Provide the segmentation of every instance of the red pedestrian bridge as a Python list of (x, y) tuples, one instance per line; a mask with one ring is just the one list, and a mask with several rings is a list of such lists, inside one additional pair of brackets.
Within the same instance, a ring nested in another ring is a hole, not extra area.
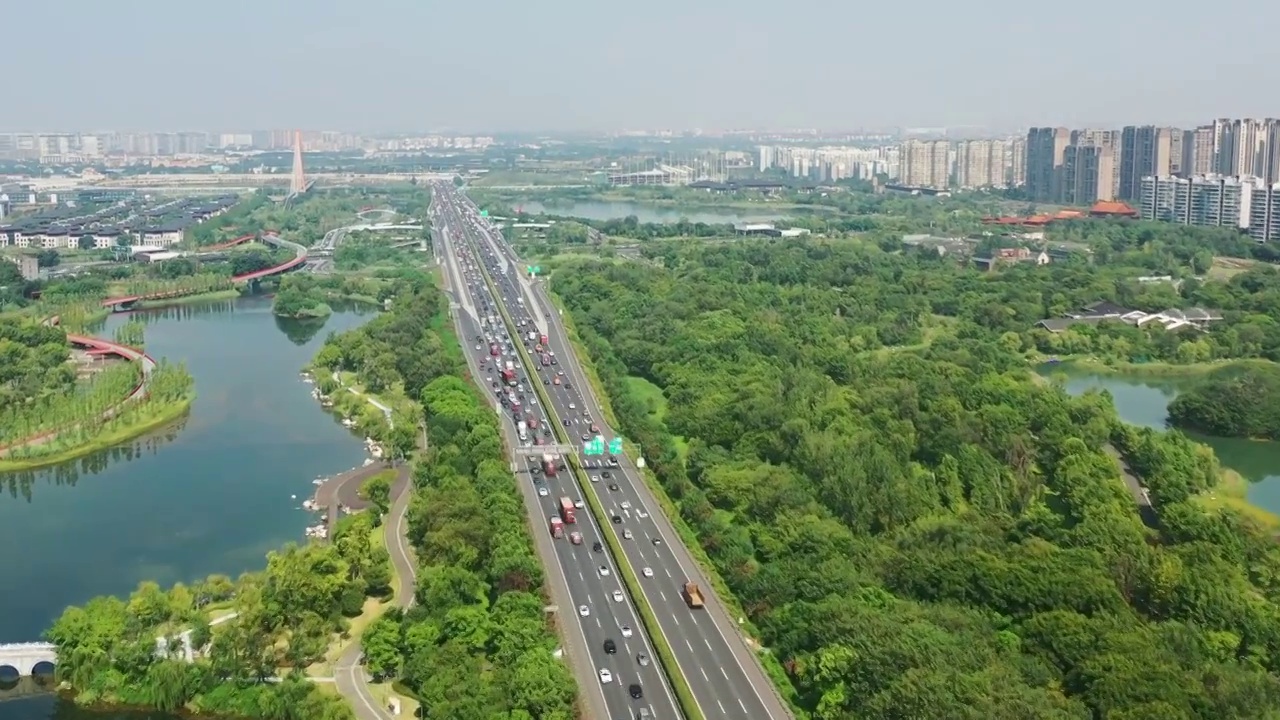
[[(231, 277), (232, 284), (255, 283), (264, 278), (285, 273), (303, 265), (307, 260), (307, 249), (302, 245), (285, 240), (273, 231), (267, 231), (259, 238), (264, 244), (287, 248), (294, 252), (294, 258), (275, 266)], [(107, 298), (102, 301), (102, 307), (111, 308), (113, 312), (131, 309), (137, 303), (141, 301), (170, 299), (202, 293), (208, 291), (203, 289), (182, 289), (135, 295)], [(251, 234), (214, 247), (228, 247), (255, 239)]]
[[(142, 378), (126, 397), (104, 412), (103, 417), (111, 417), (126, 403), (145, 397), (150, 378), (157, 365), (154, 359), (141, 350), (103, 339), (69, 333), (66, 337), (70, 345), (82, 348), (95, 355), (114, 355), (131, 362), (140, 362), (142, 370)], [(59, 428), (44, 432), (19, 442), (0, 448), (0, 454), (17, 447), (21, 447), (40, 441), (55, 437), (67, 428)], [(45, 325), (58, 326), (60, 319), (57, 315), (44, 320)]]
[(203, 249), (207, 251), (215, 251), (227, 249), (256, 239), (256, 235), (248, 234), (225, 242), (207, 246)]

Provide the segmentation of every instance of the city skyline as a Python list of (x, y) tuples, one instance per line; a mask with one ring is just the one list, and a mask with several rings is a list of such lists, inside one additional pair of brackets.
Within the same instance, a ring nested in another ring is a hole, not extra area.
[[(1183, 126), (1211, 116), (1260, 117), (1280, 115), (1279, 101), (1257, 91), (1275, 85), (1280, 50), (1268, 31), (1280, 24), (1280, 7), (1246, 0), (1230, 0), (1214, 10), (1223, 17), (1249, 17), (1249, 23), (1212, 24), (1170, 3), (1085, 1), (1066, 13), (995, 0), (977, 13), (967, 6), (941, 4), (924, 13), (910, 6), (844, 6), (802, 0), (783, 11), (761, 0), (688, 4), (664, 0), (624, 8), (572, 0), (545, 6), (495, 0), (481, 6), (377, 0), (360, 3), (284, 0), (264, 5), (231, 0), (212, 12), (140, 0), (124, 6), (78, 3), (73, 14), (56, 5), (23, 3), (6, 11), (6, 27), (43, 30), (9, 33), (6, 48), (40, 70), (6, 76), (5, 95), (21, 104), (4, 119), (4, 129), (328, 127), (378, 133), (437, 126), (470, 132), (620, 130), (631, 128), (811, 128), (965, 126), (1009, 130), (1046, 123), (1085, 127), (1148, 123)], [(1159, 37), (1158, 62), (1134, 63), (1135, 37)], [(1045, 42), (1059, 36), (1080, 42)]]

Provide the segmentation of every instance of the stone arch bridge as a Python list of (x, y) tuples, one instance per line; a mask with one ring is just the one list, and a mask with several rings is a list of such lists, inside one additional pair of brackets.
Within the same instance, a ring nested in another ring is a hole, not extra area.
[(16, 670), (18, 676), (26, 676), (33, 675), (37, 669), (51, 672), (56, 664), (57, 658), (55, 647), (51, 643), (30, 642), (20, 643), (0, 644), (0, 671), (7, 667)]

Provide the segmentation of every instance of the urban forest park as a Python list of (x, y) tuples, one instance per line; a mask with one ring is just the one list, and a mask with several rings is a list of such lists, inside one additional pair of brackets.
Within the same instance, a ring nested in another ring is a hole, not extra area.
[[(643, 448), (659, 482), (764, 644), (786, 669), (785, 693), (816, 717), (894, 717), (905, 708), (927, 708), (930, 717), (1273, 717), (1280, 700), (1279, 554), (1275, 545), (1280, 452), (1240, 453), (1242, 440), (1165, 430), (1165, 413), (1138, 426), (1138, 411), (1078, 382), (1084, 373), (1122, 383), (1179, 383), (1174, 392), (1196, 397), (1200, 418), (1246, 412), (1263, 429), (1280, 400), (1270, 379), (1280, 355), (1280, 273), (1254, 257), (1256, 245), (1232, 232), (1117, 220), (1086, 219), (1049, 225), (1045, 246), (1069, 252), (1044, 266), (1015, 261), (985, 272), (902, 241), (902, 236), (956, 220), (962, 201), (918, 201), (918, 227), (876, 213), (906, 200), (855, 195), (830, 201), (868, 212), (797, 221), (825, 233), (826, 239), (690, 241), (641, 228), (639, 243), (610, 236), (594, 260), (563, 233), (527, 239), (540, 253), (625, 434)], [(1105, 302), (1145, 316), (1207, 307), (1215, 319), (1201, 329), (1105, 320), (1051, 322)], [(1015, 238), (991, 237), (974, 243), (979, 258), (1022, 245)], [(1214, 387), (1258, 389), (1216, 397), (1244, 404), (1214, 408)], [(638, 246), (632, 262), (608, 253), (609, 243)], [(580, 220), (599, 231), (608, 223)]]
[[(612, 424), (645, 454), (660, 499), (749, 636), (765, 648), (780, 692), (802, 717), (1168, 718), (1273, 717), (1280, 703), (1280, 557), (1275, 544), (1280, 497), (1265, 476), (1280, 476), (1276, 455), (1240, 453), (1271, 436), (1275, 363), (1280, 357), (1280, 274), (1232, 234), (1136, 222), (1088, 219), (1049, 225), (1045, 242), (1073, 252), (1045, 265), (1014, 261), (983, 271), (901, 237), (967, 215), (963, 201), (887, 198), (851, 191), (829, 198), (824, 212), (775, 223), (811, 230), (801, 238), (679, 237), (646, 223), (581, 218), (585, 230), (514, 239), (538, 258)], [(380, 688), (430, 709), (428, 717), (570, 717), (578, 692), (542, 614), (544, 586), (492, 412), (468, 383), (440, 285), (417, 252), (356, 234), (330, 277), (291, 276), (281, 287), (285, 302), (228, 298), (218, 313), (192, 306), (112, 320), (93, 334), (147, 350), (162, 368), (179, 344), (206, 337), (180, 368), (199, 390), (186, 429), (67, 487), (27, 480), (28, 503), (0, 504), (0, 536), (17, 522), (24, 538), (39, 537), (37, 511), (62, 513), (59, 526), (112, 522), (123, 549), (103, 542), (82, 585), (40, 563), (21, 584), (62, 583), (58, 608), (14, 604), (31, 640), (45, 627), (81, 702), (111, 701), (264, 718), (344, 718), (350, 711), (324, 682), (348, 647), (361, 647)], [(406, 426), (426, 429), (404, 451), (412, 494), (405, 518), (416, 563), (411, 612), (385, 545), (388, 488), (370, 487), (371, 510), (351, 516), (331, 542), (279, 549), (302, 536), (303, 514), (294, 510), (313, 478), (360, 463), (360, 444), (324, 414), (296, 373), (308, 364), (322, 393), (373, 394)], [(59, 326), (25, 307), (10, 342), (27, 342), (33, 362), (68, 328), (85, 331), (94, 318), (66, 302)], [(1106, 318), (1067, 322), (1104, 303), (1149, 316), (1209, 309), (1199, 327), (1135, 326)], [(194, 628), (208, 649), (192, 663), (154, 658), (154, 636)], [(350, 222), (345, 196), (316, 193), (289, 212)], [(177, 483), (168, 456), (195, 466), (240, 456), (241, 468)], [(146, 548), (146, 527), (123, 535), (119, 522), (153, 517), (171, 553)], [(1124, 389), (1143, 384), (1164, 388), (1162, 399), (1138, 413)], [(269, 359), (236, 365), (231, 326)], [(389, 301), (376, 318), (343, 308), (351, 297)], [(988, 257), (1022, 240), (987, 236), (971, 252)], [(240, 226), (280, 210), (248, 202)], [(244, 530), (231, 539), (217, 529), (223, 519)], [(244, 436), (228, 430), (252, 417), (257, 421)], [(239, 237), (228, 225), (207, 242)], [(155, 494), (140, 510), (122, 503)]]

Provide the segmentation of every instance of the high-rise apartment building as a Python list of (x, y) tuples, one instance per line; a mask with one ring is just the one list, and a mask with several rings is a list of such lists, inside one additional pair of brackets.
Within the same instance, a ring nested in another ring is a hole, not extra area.
[(1029, 197), (1033, 200), (1044, 202), (1058, 202), (1061, 195), (1061, 170), (1064, 160), (1065, 151), (1071, 140), (1071, 131), (1066, 128), (1039, 127), (1030, 129), (1026, 144), (1026, 190)]
[(1214, 125), (1205, 125), (1192, 130), (1183, 131), (1181, 170), (1180, 175), (1186, 177), (1212, 173), (1215, 167), (1215, 155), (1216, 151)]
[(1222, 120), (1221, 141), (1219, 147), (1219, 164), (1220, 172), (1225, 175), (1265, 177), (1267, 128), (1265, 121), (1249, 118), (1244, 119)]
[(1015, 137), (1006, 144), (1006, 155), (1005, 160), (1007, 183), (1009, 187), (1020, 187), (1026, 185), (1026, 137)]
[(1265, 137), (1263, 153), (1264, 166), (1261, 175), (1267, 183), (1280, 183), (1280, 119), (1270, 118), (1265, 121)]
[(1259, 242), (1280, 242), (1280, 183), (1264, 184), (1259, 191), (1254, 192), (1250, 207), (1250, 219), (1248, 232), (1251, 237)]
[(1149, 176), (1167, 176), (1171, 174), (1172, 143), (1173, 129), (1153, 126), (1126, 126), (1121, 132), (1121, 146), (1119, 176), (1117, 194), (1120, 200), (1134, 200), (1140, 198), (1142, 178)]
[(931, 141), (909, 140), (902, 144), (900, 166), (900, 181), (903, 185), (922, 188), (945, 189), (950, 186), (950, 143), (946, 141)]
[(972, 189), (990, 187), (1005, 187), (1007, 182), (1006, 175), (1006, 142), (999, 140), (968, 140), (959, 142), (956, 148), (956, 186), (963, 189)]
[(1213, 174), (1181, 178), (1168, 175), (1146, 177), (1141, 180), (1139, 210), (1142, 219), (1165, 221), (1204, 227), (1233, 227), (1239, 229), (1249, 229), (1255, 215), (1252, 206), (1255, 195), (1265, 195), (1268, 189), (1260, 179), (1249, 177), (1242, 178)]
[(1183, 166), (1186, 155), (1184, 145), (1187, 141), (1186, 132), (1180, 129), (1175, 128), (1171, 128), (1170, 143), (1170, 174), (1181, 177), (1184, 173)]
[[(1100, 129), (1073, 130), (1071, 144), (1079, 146), (1092, 146), (1104, 149), (1103, 155), (1110, 155), (1111, 161), (1105, 169), (1099, 163), (1099, 168), (1110, 176), (1110, 187), (1099, 187), (1098, 197), (1088, 202), (1093, 202), (1099, 199), (1111, 200), (1117, 196), (1119, 189), (1119, 178), (1118, 165), (1121, 154), (1121, 143), (1122, 137), (1120, 131)], [(1067, 202), (1065, 194), (1069, 192), (1065, 184), (1063, 190), (1064, 196), (1063, 201)]]
[(1214, 121), (1212, 125), (1215, 143), (1215, 170), (1220, 175), (1254, 176), (1266, 179), (1270, 164), (1271, 142), (1270, 144), (1271, 128), (1278, 121), (1274, 119), (1230, 119), (1222, 118)]
[(758, 171), (763, 172), (769, 170), (773, 165), (774, 155), (772, 146), (759, 146)]
[(1061, 189), (1060, 202), (1071, 205), (1091, 205), (1100, 200), (1113, 200), (1114, 170), (1114, 153), (1110, 146), (1098, 145), (1083, 145), (1073, 144), (1066, 147), (1061, 175)]

